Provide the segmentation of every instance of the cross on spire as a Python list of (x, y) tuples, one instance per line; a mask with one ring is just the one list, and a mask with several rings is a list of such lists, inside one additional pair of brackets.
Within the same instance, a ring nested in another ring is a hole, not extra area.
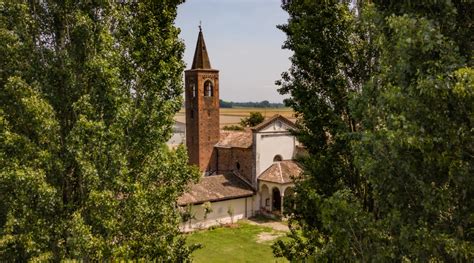
[(200, 19), (199, 24), (199, 31), (202, 32), (202, 23)]

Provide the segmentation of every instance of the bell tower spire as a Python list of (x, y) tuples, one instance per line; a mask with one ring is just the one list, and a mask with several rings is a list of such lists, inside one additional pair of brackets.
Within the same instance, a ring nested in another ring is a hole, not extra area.
[(204, 39), (202, 31), (202, 27), (203, 26), (199, 25), (199, 32), (195, 51), (194, 56), (193, 63), (191, 69), (211, 69), (211, 66)]
[(199, 32), (193, 62), (191, 69), (185, 71), (185, 96), (186, 118), (186, 144), (190, 163), (198, 166), (203, 173), (207, 174), (211, 174), (217, 170), (215, 159), (214, 146), (219, 140), (220, 135), (219, 110), (219, 71), (211, 68), (209, 57), (205, 43), (201, 25), (199, 25)]

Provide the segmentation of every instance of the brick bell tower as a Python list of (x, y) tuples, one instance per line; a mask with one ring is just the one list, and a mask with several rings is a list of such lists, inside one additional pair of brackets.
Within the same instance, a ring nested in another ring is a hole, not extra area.
[(219, 140), (220, 135), (219, 108), (219, 70), (212, 69), (205, 44), (201, 26), (199, 26), (199, 32), (193, 61), (191, 69), (185, 71), (185, 98), (186, 120), (186, 143), (190, 164), (194, 164), (198, 166), (202, 172), (208, 175), (216, 171), (215, 160), (214, 146)]

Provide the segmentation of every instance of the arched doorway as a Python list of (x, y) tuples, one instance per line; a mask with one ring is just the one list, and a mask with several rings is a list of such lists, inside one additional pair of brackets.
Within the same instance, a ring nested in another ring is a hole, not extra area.
[(275, 188), (272, 189), (272, 211), (281, 211), (281, 195), (279, 189), (275, 187)]

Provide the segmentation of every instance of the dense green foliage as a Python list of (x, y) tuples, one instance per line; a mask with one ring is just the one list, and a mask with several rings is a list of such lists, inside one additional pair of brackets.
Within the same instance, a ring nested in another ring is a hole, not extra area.
[(286, 106), (282, 103), (272, 103), (266, 100), (259, 102), (237, 102), (220, 100), (220, 107), (223, 108), (245, 107), (256, 108), (281, 108)]
[(184, 46), (178, 39), (178, 29), (173, 26), (179, 1), (48, 1), (0, 1), (0, 261), (58, 261), (62, 259), (102, 260), (115, 258), (142, 259), (157, 259), (175, 262), (187, 260), (191, 251), (178, 229), (179, 214), (176, 208), (176, 200), (187, 183), (198, 176), (197, 172), (187, 166), (186, 150), (180, 148), (175, 151), (169, 150), (165, 143), (170, 136), (174, 114), (180, 109), (182, 88), (181, 78), (183, 69), (182, 57)]
[(250, 112), (248, 117), (242, 118), (240, 122), (240, 125), (243, 127), (253, 127), (263, 122), (265, 118), (261, 112)]
[(249, 112), (249, 116), (247, 117), (241, 118), (240, 123), (240, 125), (232, 125), (224, 126), (223, 128), (224, 130), (235, 131), (242, 131), (247, 127), (253, 127), (263, 122), (265, 118), (261, 112)]
[(471, 261), (474, 257), (474, 140), (473, 136), (474, 76), (472, 55), (474, 4), (469, 1), (375, 1), (371, 5), (360, 0), (351, 11), (346, 1), (311, 1), (287, 0), (281, 6), (291, 15), (288, 24), (279, 26), (288, 36), (284, 47), (294, 51), (291, 69), (282, 75), (280, 92), (292, 95), (287, 102), (299, 115), (298, 128), (295, 133), (308, 149), (310, 155), (302, 160), (307, 178), (297, 183), (294, 198), (286, 210), (290, 218), (291, 240), (274, 245), (275, 253), (292, 260), (303, 259), (319, 261), (451, 261)]

